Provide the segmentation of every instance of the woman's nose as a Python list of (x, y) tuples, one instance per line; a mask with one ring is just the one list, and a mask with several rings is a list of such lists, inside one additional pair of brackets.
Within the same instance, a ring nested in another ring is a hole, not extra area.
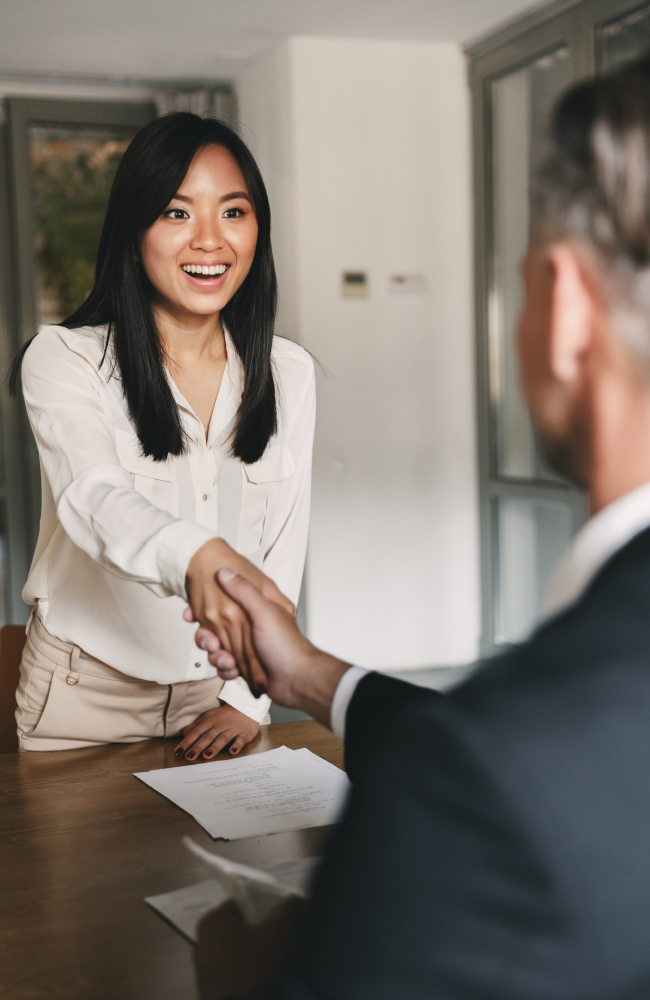
[(223, 235), (217, 222), (205, 222), (198, 227), (190, 243), (191, 248), (195, 250), (202, 250), (211, 252), (224, 246), (224, 242)]

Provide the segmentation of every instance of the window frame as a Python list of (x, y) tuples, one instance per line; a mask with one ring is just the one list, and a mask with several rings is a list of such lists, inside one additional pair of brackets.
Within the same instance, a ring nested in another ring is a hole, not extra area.
[[(28, 130), (31, 125), (78, 126), (139, 129), (156, 118), (156, 107), (152, 101), (123, 102), (86, 99), (9, 97), (5, 99), (6, 121), (0, 132), (0, 210), (11, 225), (0, 228), (0, 326), (0, 363), (4, 373), (22, 344), (36, 332), (35, 271), (33, 245), (33, 209), (30, 183)], [(16, 400), (9, 398), (6, 386), (0, 396), (1, 438), (4, 474), (0, 487), (0, 502), (4, 502), (7, 547), (6, 586), (6, 622), (26, 623), (29, 611), (21, 596), (38, 536), (40, 517), (40, 470), (38, 454), (21, 396)]]
[(494, 81), (525, 66), (563, 45), (568, 47), (572, 80), (591, 77), (599, 71), (599, 28), (646, 5), (646, 0), (557, 0), (543, 9), (539, 9), (512, 21), (502, 29), (467, 46), (472, 104), (473, 175), (475, 254), (475, 306), (480, 540), (482, 611), (482, 653), (487, 656), (503, 647), (495, 642), (499, 611), (499, 544), (496, 508), (499, 497), (527, 498), (533, 500), (563, 500), (571, 505), (574, 530), (578, 529), (588, 516), (587, 498), (583, 491), (564, 483), (503, 477), (497, 473), (496, 452), (497, 440), (495, 414), (490, 398), (490, 341), (492, 334), (489, 305), (496, 278), (495, 273), (491, 89)]

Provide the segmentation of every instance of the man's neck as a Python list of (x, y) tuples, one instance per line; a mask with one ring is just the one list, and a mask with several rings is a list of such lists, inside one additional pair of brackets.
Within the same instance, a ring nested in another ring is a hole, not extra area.
[(590, 508), (592, 516), (616, 500), (650, 480), (650, 388), (639, 380), (624, 380), (612, 378), (601, 381), (597, 396), (593, 401), (593, 416), (589, 481)]

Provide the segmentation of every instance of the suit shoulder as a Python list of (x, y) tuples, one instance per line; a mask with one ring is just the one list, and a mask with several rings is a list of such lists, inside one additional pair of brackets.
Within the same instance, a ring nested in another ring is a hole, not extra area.
[(622, 558), (569, 609), (546, 623), (527, 641), (488, 662), (449, 696), (458, 709), (489, 737), (505, 771), (518, 770), (531, 785), (546, 782), (553, 769), (550, 761), (558, 765), (557, 781), (566, 781), (567, 768), (579, 772), (579, 759), (587, 770), (596, 759), (610, 762), (642, 754), (639, 749), (632, 750), (635, 741), (644, 747), (643, 753), (650, 752), (650, 735), (646, 735), (646, 719), (650, 711), (650, 674), (646, 666), (650, 658), (650, 597), (647, 586), (650, 559), (635, 560)]

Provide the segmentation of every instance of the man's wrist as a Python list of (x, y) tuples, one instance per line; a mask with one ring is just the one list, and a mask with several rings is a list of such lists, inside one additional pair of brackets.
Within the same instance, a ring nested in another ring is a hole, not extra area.
[(292, 698), (293, 706), (305, 712), (322, 724), (331, 729), (331, 709), (333, 698), (341, 678), (351, 665), (312, 647), (301, 670), (296, 673), (292, 686)]

